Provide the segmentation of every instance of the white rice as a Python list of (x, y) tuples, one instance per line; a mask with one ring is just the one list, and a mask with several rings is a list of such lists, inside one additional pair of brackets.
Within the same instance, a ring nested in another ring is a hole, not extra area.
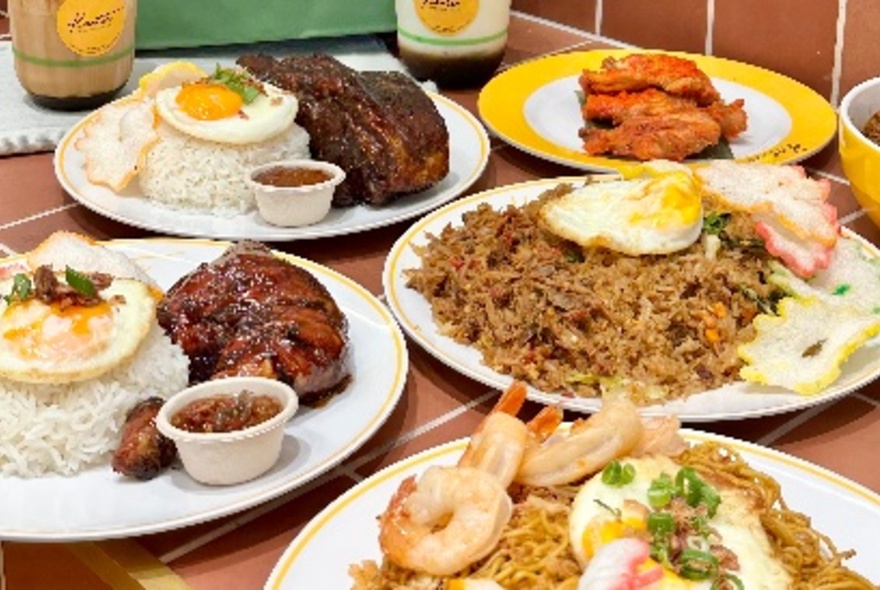
[(290, 129), (267, 141), (244, 145), (223, 144), (204, 140), (185, 135), (161, 120), (158, 126), (159, 141), (149, 150), (145, 164), (138, 177), (143, 195), (161, 204), (177, 209), (205, 212), (221, 216), (230, 216), (245, 212), (255, 207), (255, 201), (244, 180), (247, 168), (277, 160), (310, 157), (308, 133), (296, 124), (291, 125)]
[(188, 360), (179, 347), (172, 342), (155, 323), (134, 358), (98, 378), (70, 385), (24, 384), (0, 378), (0, 474), (7, 476), (34, 477), (50, 473), (69, 475), (91, 466), (108, 464), (110, 456), (115, 449), (128, 411), (139, 401), (151, 396), (166, 398), (185, 387), (188, 380)]

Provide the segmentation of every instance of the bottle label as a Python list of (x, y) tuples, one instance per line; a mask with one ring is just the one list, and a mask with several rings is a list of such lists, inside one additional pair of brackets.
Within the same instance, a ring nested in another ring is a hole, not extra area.
[(479, 10), (480, 0), (413, 0), (417, 15), (426, 28), (440, 35), (455, 35), (473, 22)]
[(81, 56), (99, 56), (108, 52), (121, 36), (126, 23), (126, 11), (125, 0), (65, 0), (59, 8), (56, 17), (56, 27), (60, 39), (71, 51)]

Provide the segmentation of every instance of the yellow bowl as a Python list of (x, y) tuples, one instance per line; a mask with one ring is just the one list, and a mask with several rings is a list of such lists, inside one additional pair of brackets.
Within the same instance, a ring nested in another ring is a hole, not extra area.
[(865, 136), (862, 131), (869, 118), (880, 109), (880, 76), (863, 82), (851, 89), (842, 100), (839, 110), (839, 151), (844, 172), (860, 205), (864, 208), (874, 223), (880, 226), (880, 147)]

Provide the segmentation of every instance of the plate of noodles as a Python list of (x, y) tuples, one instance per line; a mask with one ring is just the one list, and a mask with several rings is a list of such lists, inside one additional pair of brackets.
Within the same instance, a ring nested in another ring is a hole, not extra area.
[[(403, 568), (383, 568), (377, 517), (385, 511), (393, 494), (408, 476), (419, 476), (432, 466), (452, 466), (459, 460), (468, 443), (464, 439), (435, 447), (387, 467), (346, 492), (315, 517), (290, 544), (274, 568), (265, 588), (275, 590), (309, 587), (361, 589), (383, 587), (375, 578), (380, 570), (398, 582), (394, 588), (554, 588), (575, 590), (580, 572), (567, 535), (577, 510), (571, 508), (587, 486), (536, 490), (543, 500), (526, 502), (537, 517), (524, 510), (520, 519), (515, 496), (514, 516), (494, 551), (462, 572), (447, 575), (445, 579), (493, 579), (501, 585), (443, 586), (443, 576), (414, 576)], [(775, 503), (765, 516), (776, 531), (766, 528), (773, 547), (768, 553), (778, 555), (787, 552), (793, 559), (784, 568), (790, 577), (806, 578), (809, 588), (873, 588), (869, 580), (880, 581), (880, 565), (873, 557), (876, 551), (873, 532), (880, 527), (880, 496), (830, 471), (775, 450), (713, 434), (683, 430), (684, 439), (693, 446), (688, 461), (704, 479), (729, 476), (740, 482), (758, 472), (752, 492), (777, 501), (780, 489), (786, 505)], [(737, 454), (742, 460), (735, 469), (718, 460), (714, 448)], [(847, 572), (835, 558), (852, 549), (856, 554), (845, 561)], [(613, 510), (617, 505), (608, 497), (602, 504)], [(518, 551), (524, 562), (516, 563), (509, 557)], [(811, 573), (824, 567), (824, 574), (810, 580)], [(795, 586), (775, 585), (770, 581), (763, 588), (786, 588)], [(749, 564), (742, 558), (743, 575)], [(802, 557), (802, 567), (793, 564)], [(808, 514), (808, 521), (797, 513)], [(528, 545), (516, 540), (529, 539)]]
[[(604, 251), (573, 248), (571, 241), (547, 239), (532, 217), (538, 197), (564, 186), (579, 187), (595, 179), (569, 177), (534, 181), (502, 187), (460, 199), (422, 218), (400, 237), (387, 256), (383, 277), (388, 304), (405, 331), (428, 352), (453, 369), (499, 390), (518, 378), (528, 383), (530, 399), (588, 413), (599, 409), (603, 394), (626, 389), (646, 414), (672, 414), (691, 422), (749, 418), (786, 412), (829, 401), (864, 386), (880, 374), (877, 339), (868, 338), (839, 368), (839, 375), (818, 390), (805, 395), (783, 387), (741, 380), (738, 347), (754, 336), (749, 325), (760, 306), (781, 294), (764, 280), (767, 257), (749, 244), (751, 254), (707, 262), (700, 241), (673, 256), (624, 256)], [(880, 257), (876, 247), (845, 228), (840, 241), (867, 261)], [(612, 225), (609, 208), (591, 217), (604, 220), (601, 229)], [(721, 328), (726, 321), (731, 331)]]
[(56, 149), (54, 164), (56, 176), (64, 189), (78, 202), (101, 215), (128, 225), (172, 235), (229, 239), (250, 239), (266, 241), (287, 241), (335, 236), (359, 232), (385, 226), (423, 214), (457, 197), (479, 178), (488, 162), (489, 142), (485, 129), (468, 111), (453, 101), (436, 94), (429, 94), (445, 122), (449, 133), (449, 172), (443, 180), (427, 190), (406, 196), (382, 206), (359, 205), (334, 209), (318, 223), (302, 227), (281, 227), (267, 224), (254, 207), (244, 213), (232, 212), (217, 213), (173, 208), (144, 197), (137, 182), (132, 182), (118, 193), (109, 187), (90, 182), (86, 174), (84, 154), (76, 147), (77, 141), (85, 135), (85, 126), (97, 116), (98, 110), (90, 114), (67, 132)]
[[(5, 408), (0, 419), (0, 494), (5, 499), (0, 510), (0, 537), (9, 540), (40, 541), (74, 541), (126, 537), (174, 529), (231, 514), (265, 502), (315, 478), (347, 457), (370, 438), (393, 410), (403, 390), (408, 361), (404, 338), (389, 311), (361, 286), (330, 269), (304, 259), (283, 255), (286, 260), (313, 275), (327, 290), (347, 318), (351, 377), (343, 389), (314, 407), (303, 407), (286, 426), (280, 459), (267, 473), (251, 481), (231, 486), (202, 486), (174, 464), (146, 482), (114, 473), (107, 451), (87, 457), (90, 448), (115, 448), (112, 438), (120, 433), (104, 425), (104, 409), (123, 396), (144, 395), (141, 388), (162, 390), (165, 382), (180, 382), (170, 342), (154, 319), (152, 348), (140, 348), (133, 360), (87, 382), (88, 387), (72, 398), (67, 390), (51, 393), (63, 401), (45, 411), (29, 396), (42, 394), (8, 378), (0, 380), (0, 400)], [(201, 264), (216, 260), (231, 244), (216, 241), (161, 238), (141, 240), (115, 240), (102, 245), (136, 263), (163, 291)], [(30, 424), (29, 431), (42, 445), (22, 446), (18, 437), (22, 424)], [(22, 265), (23, 256), (4, 259), (2, 267)], [(29, 419), (24, 407), (33, 402), (37, 410)], [(76, 447), (78, 455), (67, 458), (65, 448)], [(379, 363), (389, 366), (387, 371), (371, 371)], [(188, 377), (185, 363), (182, 368), (183, 387)], [(108, 437), (107, 441), (95, 440), (95, 436)]]
[[(511, 145), (540, 158), (584, 170), (606, 172), (618, 170), (634, 161), (631, 153), (624, 156), (593, 150), (588, 154), (579, 131), (585, 127), (580, 78), (585, 70), (598, 71), (606, 60), (622, 60), (631, 55), (686, 59), (706, 76), (725, 103), (743, 100), (742, 110), (747, 114), (747, 127), (735, 136), (688, 156), (693, 159), (734, 158), (738, 160), (789, 163), (805, 159), (823, 148), (835, 136), (835, 111), (822, 96), (803, 84), (778, 73), (752, 65), (714, 56), (674, 52), (648, 52), (631, 49), (601, 49), (584, 52), (572, 52), (532, 60), (506, 70), (495, 77), (481, 90), (478, 105), (481, 117), (489, 129)], [(602, 120), (598, 128), (605, 131), (608, 121)], [(619, 143), (632, 146), (639, 142), (623, 140)], [(624, 90), (621, 94), (633, 96), (638, 93)], [(659, 149), (672, 142), (658, 141)], [(633, 89), (641, 91), (645, 86)]]

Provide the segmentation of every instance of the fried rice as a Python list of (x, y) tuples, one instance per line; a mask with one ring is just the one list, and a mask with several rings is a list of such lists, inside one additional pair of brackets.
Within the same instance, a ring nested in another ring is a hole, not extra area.
[(770, 257), (752, 229), (746, 214), (719, 211), (713, 203), (704, 202), (705, 220), (725, 219), (722, 231), (704, 231), (701, 239), (685, 250), (666, 255), (628, 256), (601, 248), (584, 248), (559, 238), (538, 226), (538, 212), (544, 203), (573, 189), (563, 184), (522, 207), (510, 206), (499, 212), (486, 203), (465, 214), (461, 226), (448, 226), (418, 249), (422, 267), (407, 271), (407, 284), (429, 300), (434, 318), (443, 333), (460, 343), (477, 347), (489, 368), (527, 382), (543, 391), (590, 398), (623, 389), (638, 404), (657, 403), (712, 389), (737, 380), (741, 363), (735, 348), (755, 336), (750, 323), (757, 313), (771, 309), (782, 294), (766, 282)]

